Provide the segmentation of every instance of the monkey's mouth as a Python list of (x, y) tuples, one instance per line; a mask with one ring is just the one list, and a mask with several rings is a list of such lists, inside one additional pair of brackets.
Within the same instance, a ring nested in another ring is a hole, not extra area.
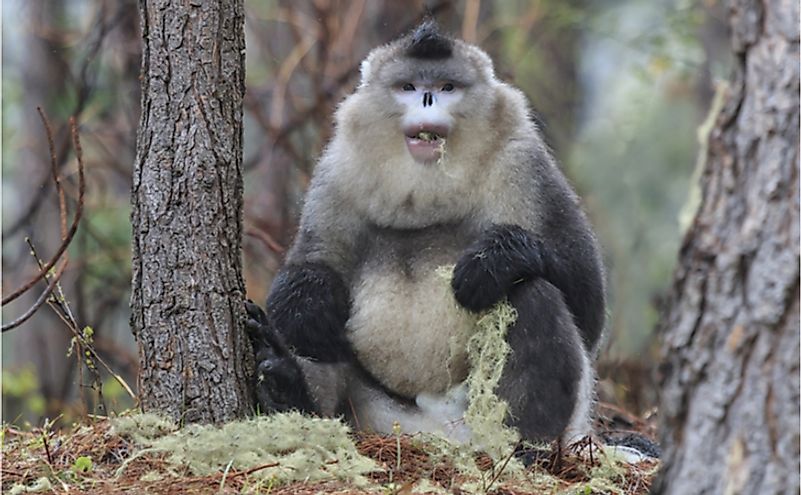
[(419, 162), (427, 163), (439, 160), (444, 153), (444, 149), (447, 135), (447, 128), (440, 126), (418, 126), (411, 129), (405, 129), (405, 138), (408, 150), (414, 159)]

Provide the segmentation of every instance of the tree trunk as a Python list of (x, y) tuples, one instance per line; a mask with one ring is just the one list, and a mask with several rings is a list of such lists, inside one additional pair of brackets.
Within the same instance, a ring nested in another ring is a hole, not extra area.
[(132, 329), (139, 345), (140, 362), (139, 393), (143, 410), (156, 410), (180, 421), (220, 422), (246, 414), (252, 405), (248, 381), (251, 351), (244, 329), (244, 286), (241, 271), (242, 197), (242, 102), (244, 91), (244, 17), (242, 0), (220, 0), (216, 2), (185, 2), (174, 0), (142, 0), (140, 6), (144, 44), (142, 68), (142, 108), (133, 181), (133, 258)]
[(723, 108), (710, 135), (706, 166), (702, 178), (702, 202), (683, 244), (671, 297), (661, 321), (665, 339), (661, 380), (664, 462), (655, 493), (775, 494), (799, 493), (799, 50), (798, 3), (732, 0), (729, 14), (737, 66)]

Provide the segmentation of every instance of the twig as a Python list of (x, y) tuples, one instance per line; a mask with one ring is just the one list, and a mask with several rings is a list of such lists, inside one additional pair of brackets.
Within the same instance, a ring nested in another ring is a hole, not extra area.
[(278, 127), (283, 117), (285, 101), (286, 101), (286, 91), (292, 76), (299, 63), (307, 54), (315, 44), (315, 40), (310, 37), (304, 37), (300, 43), (296, 45), (291, 52), (285, 59), (280, 68), (276, 77), (276, 81), (271, 104), (271, 127)]
[[(348, 12), (342, 17), (344, 20), (344, 25), (337, 34), (337, 37), (334, 41), (332, 51), (336, 56), (348, 56), (348, 62), (352, 64), (352, 57), (351, 48), (353, 44), (357, 28), (362, 24), (362, 18), (366, 4), (366, 0), (358, 0), (351, 3)], [(327, 64), (330, 66), (335, 64)]]
[(2, 332), (5, 332), (14, 329), (29, 319), (44, 303), (52, 292), (64, 272), (67, 265), (67, 260), (65, 260), (50, 281), (47, 287), (35, 302), (24, 314), (13, 321), (2, 326)]
[(48, 421), (49, 420), (45, 419), (45, 424), (42, 433), (42, 438), (45, 451), (48, 463), (53, 471), (53, 461), (52, 456), (50, 452), (48, 441), (49, 431), (49, 426)]
[(465, 5), (465, 9), (464, 14), (461, 32), (462, 39), (470, 43), (476, 43), (477, 39), (477, 27), (481, 1), (479, 0), (468, 0)]
[(57, 161), (52, 131), (50, 127), (49, 122), (41, 107), (36, 107), (46, 132), (51, 163), (51, 173), (56, 189), (58, 198), (61, 236), (62, 241), (66, 237), (67, 231), (67, 226), (65, 197), (60, 175), (58, 169), (59, 167)]
[(504, 471), (508, 464), (514, 456), (515, 452), (516, 452), (514, 448), (510, 453), (505, 459), (503, 463), (497, 471), (493, 470), (495, 471), (493, 476), (485, 487), (485, 491), (488, 492), (493, 484), (496, 482)]
[[(57, 162), (54, 143), (52, 135), (52, 130), (48, 120), (41, 107), (37, 107), (37, 111), (41, 119), (46, 134), (51, 162), (51, 170), (52, 176), (56, 189), (58, 198), (61, 236), (62, 241), (66, 238), (67, 234), (65, 197)], [(63, 264), (49, 283), (46, 289), (29, 309), (20, 317), (11, 323), (2, 326), (2, 332), (8, 331), (20, 325), (29, 319), (41, 306), (47, 299), (57, 285), (59, 280), (63, 274), (68, 262), (68, 255), (65, 253)], [(25, 238), (33, 253), (35, 250), (31, 242), (30, 238)], [(39, 265), (41, 270), (45, 269), (37, 256), (35, 256)]]
[(130, 387), (120, 375), (114, 372), (108, 364), (102, 358), (97, 352), (92, 345), (85, 341), (84, 337), (78, 329), (77, 324), (70, 322), (64, 314), (60, 311), (55, 311), (57, 315), (71, 331), (79, 344), (84, 346), (88, 352), (90, 352), (92, 358), (97, 360), (105, 369), (124, 389), (132, 399), (136, 400), (136, 396)]
[(246, 476), (258, 471), (274, 467), (277, 467), (281, 465), (280, 462), (272, 462), (265, 464), (261, 465), (248, 469), (244, 471), (239, 471), (228, 476), (229, 479), (231, 479), (242, 476)]
[(279, 243), (267, 232), (254, 226), (250, 226), (245, 228), (244, 234), (257, 238), (263, 242), (271, 250), (278, 254), (283, 254), (286, 252), (286, 248)]
[[(80, 81), (77, 85), (77, 100), (71, 114), (77, 118), (83, 113), (91, 93), (88, 77), (88, 69), (98, 54), (106, 36), (120, 21), (126, 18), (127, 12), (122, 4), (116, 14), (107, 22), (99, 22), (105, 15), (105, 10), (101, 10), (93, 24), (98, 27), (97, 38), (90, 45), (85, 57), (84, 57), (78, 70)], [(2, 232), (3, 237), (9, 238), (17, 233), (22, 227), (26, 225), (43, 204), (45, 195), (50, 182), (46, 176), (39, 185), (40, 194), (36, 195), (24, 213), (7, 229)], [(64, 164), (70, 139), (65, 139), (57, 155), (62, 158), (57, 162), (59, 168)], [(70, 79), (74, 79), (70, 71)]]
[[(83, 393), (83, 363), (92, 373), (92, 388), (98, 393), (98, 407), (105, 413), (105, 405), (102, 394), (102, 380), (92, 358), (97, 355), (93, 348), (91, 334), (78, 329), (78, 325), (61, 288), (59, 284), (56, 284), (56, 296), (47, 300), (48, 304), (73, 334), (73, 338), (70, 347), (75, 350), (76, 360), (79, 372), (79, 385), (82, 401), (86, 403)], [(34, 245), (30, 239), (26, 238), (32, 254), (41, 269), (43, 265)], [(109, 373), (114, 374), (109, 368)]]
[(77, 230), (83, 211), (85, 187), (84, 167), (81, 148), (77, 130), (77, 126), (74, 118), (70, 118), (71, 133), (77, 161), (78, 163), (79, 185), (79, 193), (78, 202), (74, 219), (70, 228), (55, 254), (42, 268), (39, 273), (18, 289), (8, 296), (3, 297), (0, 301), (0, 305), (4, 305), (14, 300), (27, 291), (47, 274), (50, 269), (54, 266), (69, 245)]

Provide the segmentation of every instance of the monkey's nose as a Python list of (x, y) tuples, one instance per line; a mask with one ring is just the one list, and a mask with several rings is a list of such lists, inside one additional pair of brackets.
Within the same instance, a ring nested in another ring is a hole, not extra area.
[(433, 96), (431, 92), (425, 92), (423, 95), (423, 106), (425, 107), (433, 105)]

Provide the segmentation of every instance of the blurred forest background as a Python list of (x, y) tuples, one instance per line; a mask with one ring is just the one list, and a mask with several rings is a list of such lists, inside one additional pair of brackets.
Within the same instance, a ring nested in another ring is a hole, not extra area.
[[(725, 13), (718, 0), (623, 0), (596, 2), (585, 0), (428, 1), (374, 0), (250, 0), (246, 1), (247, 89), (245, 101), (245, 276), (249, 298), (262, 302), (294, 232), (304, 191), (316, 159), (331, 133), (331, 112), (356, 83), (359, 62), (372, 48), (409, 30), (428, 7), (448, 32), (480, 45), (493, 56), (498, 74), (526, 92), (566, 173), (580, 193), (604, 247), (610, 291), (608, 344), (600, 357), (601, 399), (642, 415), (656, 404), (653, 380), (655, 369), (654, 329), (661, 299), (668, 289), (682, 231), (692, 211), (699, 129), (714, 99), (716, 82), (729, 74)], [(7, 295), (38, 271), (27, 237), (42, 258), (49, 258), (60, 245), (58, 198), (54, 191), (45, 132), (36, 110), (38, 105), (49, 116), (55, 139), (56, 162), (63, 176), (71, 216), (77, 208), (77, 164), (69, 142), (68, 117), (78, 118), (86, 168), (87, 189), (80, 228), (69, 249), (70, 262), (60, 284), (76, 322), (92, 328), (95, 344), (105, 361), (134, 387), (138, 358), (129, 327), (130, 269), (130, 190), (139, 112), (140, 34), (135, 0), (3, 0), (2, 25), (2, 292)], [(72, 333), (46, 305), (25, 324), (2, 335), (2, 420), (21, 424), (61, 415), (68, 421), (87, 410), (82, 357), (70, 352)], [(113, 410), (122, 410), (134, 404), (115, 380), (104, 381), (104, 397)], [(11, 321), (30, 307), (44, 283), (39, 289), (4, 307), (3, 323)]]

